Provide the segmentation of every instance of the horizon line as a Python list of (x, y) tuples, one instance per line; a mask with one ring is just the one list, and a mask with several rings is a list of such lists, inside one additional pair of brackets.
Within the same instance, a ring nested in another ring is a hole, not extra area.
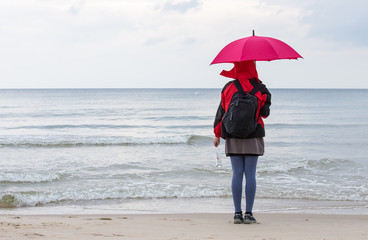
[[(142, 87), (89, 87), (59, 87), (61, 88), (55, 87), (46, 88), (48, 87), (44, 88), (0, 88), (0, 90), (99, 90), (97, 89), (106, 90), (112, 90), (117, 89), (115, 90), (124, 89), (132, 89), (136, 90), (143, 89), (197, 89), (222, 89), (222, 87)], [(368, 90), (368, 88), (339, 88), (321, 87), (317, 88), (309, 87), (273, 87), (268, 89), (289, 89), (310, 90)]]

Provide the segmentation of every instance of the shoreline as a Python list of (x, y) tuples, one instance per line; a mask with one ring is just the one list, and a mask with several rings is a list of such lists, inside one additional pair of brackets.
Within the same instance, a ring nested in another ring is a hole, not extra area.
[(227, 239), (231, 238), (240, 239), (270, 240), (339, 239), (347, 239), (362, 240), (368, 238), (368, 215), (346, 215), (337, 218), (336, 215), (324, 214), (267, 213), (259, 213), (255, 214), (258, 224), (233, 224), (232, 220), (233, 214), (215, 213), (196, 213), (194, 214), (111, 214), (77, 215), (70, 214), (64, 215), (0, 215), (0, 239), (27, 239), (31, 238), (58, 239), (77, 239), (81, 240), (88, 239), (179, 239)]
[[(103, 200), (89, 201), (76, 203), (52, 204), (40, 206), (8, 208), (4, 208), (0, 209), (0, 215), (50, 215), (71, 214), (76, 215), (127, 214), (175, 214), (210, 213), (233, 213), (233, 204), (231, 198), (174, 198), (170, 199), (145, 199)], [(253, 210), (256, 213), (281, 213), (286, 214), (290, 213), (311, 214), (327, 214), (350, 215), (368, 215), (368, 203), (364, 201), (337, 201), (317, 200), (285, 199), (256, 198)]]

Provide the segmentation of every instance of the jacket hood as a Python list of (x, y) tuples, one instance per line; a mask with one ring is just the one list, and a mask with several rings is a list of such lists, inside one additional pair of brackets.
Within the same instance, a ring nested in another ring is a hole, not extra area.
[(255, 77), (258, 81), (258, 74), (256, 68), (255, 61), (245, 61), (241, 62), (236, 62), (234, 63), (234, 67), (230, 70), (228, 71), (224, 70), (219, 74), (225, 77), (227, 77), (240, 80), (254, 79)]

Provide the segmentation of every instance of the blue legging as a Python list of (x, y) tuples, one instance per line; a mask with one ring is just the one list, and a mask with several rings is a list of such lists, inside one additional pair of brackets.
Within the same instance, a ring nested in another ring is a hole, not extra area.
[(235, 210), (235, 212), (241, 212), (242, 210), (241, 206), (243, 177), (245, 173), (245, 177), (246, 181), (245, 188), (246, 212), (252, 212), (255, 197), (256, 189), (256, 169), (258, 158), (258, 156), (250, 155), (240, 155), (236, 156), (230, 156), (232, 167), (233, 173), (232, 182), (231, 187), (232, 185), (232, 193)]

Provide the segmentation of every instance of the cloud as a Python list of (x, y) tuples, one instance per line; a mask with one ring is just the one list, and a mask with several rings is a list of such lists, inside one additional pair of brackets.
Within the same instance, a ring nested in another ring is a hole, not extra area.
[(195, 38), (187, 38), (183, 40), (183, 44), (188, 45), (192, 45), (198, 42), (199, 41)]
[(168, 39), (164, 37), (158, 37), (156, 38), (149, 38), (145, 43), (145, 45), (153, 45), (161, 43), (166, 41)]
[(341, 42), (363, 46), (368, 46), (368, 42), (365, 40), (368, 38), (368, 34), (366, 30), (368, 27), (368, 16), (366, 12), (368, 5), (367, 1), (358, 0), (353, 3), (349, 1), (336, 0), (334, 1), (319, 1), (313, 2), (307, 7), (311, 12), (311, 14), (305, 17), (303, 21), (311, 26), (309, 36), (316, 37), (322, 37), (335, 42)]
[(79, 0), (79, 1), (73, 4), (69, 9), (69, 13), (74, 16), (78, 15), (79, 13), (82, 9), (83, 8), (86, 1), (87, 0)]
[(199, 4), (198, 0), (191, 0), (187, 1), (178, 1), (173, 3), (171, 0), (169, 3), (169, 1), (164, 4), (163, 6), (163, 10), (168, 11), (177, 11), (183, 13), (187, 12), (190, 9), (195, 8), (199, 6)]
[[(355, 81), (357, 87), (367, 87), (368, 82), (362, 79), (367, 63), (368, 48), (364, 46), (367, 32), (367, 18), (364, 13), (366, 3), (361, 0), (354, 0), (360, 4), (349, 5), (341, 0), (336, 0), (327, 4), (325, 0), (312, 0), (308, 1), (296, 0), (191, 0), (65, 0), (0, 0), (0, 52), (2, 53), (0, 78), (5, 80), (0, 82), (0, 87), (158, 87), (216, 87), (221, 88), (226, 80), (218, 76), (222, 69), (230, 69), (222, 65), (207, 67), (220, 50), (231, 41), (251, 35), (252, 28), (256, 30), (256, 35), (274, 37), (284, 41), (297, 50), (305, 59), (298, 61), (276, 61), (269, 63), (258, 63), (260, 78), (271, 87), (351, 87), (350, 81)], [(347, 65), (350, 70), (344, 76), (339, 69), (345, 69)], [(345, 81), (348, 73), (351, 80)], [(145, 71), (140, 67), (145, 64)]]
[(334, 45), (346, 44), (364, 46), (368, 46), (368, 42), (366, 40), (368, 37), (368, 32), (364, 29), (368, 29), (368, 16), (365, 11), (368, 7), (368, 2), (364, 0), (356, 0), (352, 1), (340, 0), (329, 1), (325, 0), (311, 0), (307, 1), (301, 0), (263, 0), (260, 2), (270, 6), (277, 6), (281, 9), (293, 7), (298, 8), (303, 10), (303, 14), (300, 15), (299, 24), (308, 26), (306, 37), (311, 38), (324, 40), (328, 42), (332, 42), (337, 43)]

